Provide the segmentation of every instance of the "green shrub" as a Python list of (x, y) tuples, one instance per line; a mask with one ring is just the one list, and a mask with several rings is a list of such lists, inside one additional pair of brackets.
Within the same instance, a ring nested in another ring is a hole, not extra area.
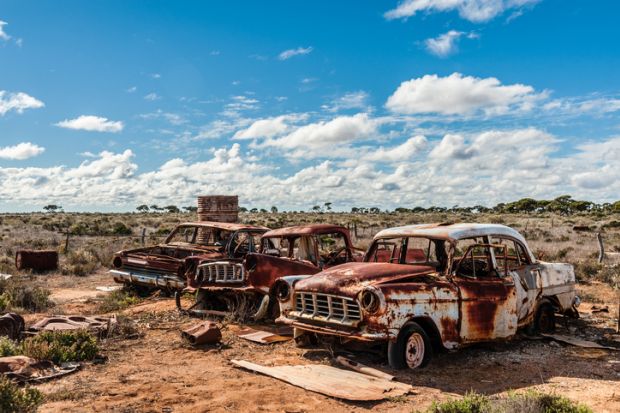
[(90, 360), (94, 359), (99, 351), (96, 338), (90, 332), (83, 330), (75, 331), (44, 331), (35, 336), (27, 338), (23, 343), (23, 354), (30, 357), (40, 360), (49, 360), (57, 364), (65, 362)]
[(123, 223), (121, 222), (116, 222), (112, 230), (112, 233), (116, 235), (132, 235), (132, 230)]
[(5, 336), (1, 336), (0, 339), (0, 357), (4, 357), (11, 356), (20, 355), (22, 351), (21, 347), (17, 343)]
[(532, 413), (593, 413), (587, 406), (575, 403), (564, 397), (557, 395), (547, 394), (535, 391), (528, 391), (523, 393), (511, 393), (506, 396), (490, 397), (474, 393), (468, 393), (462, 399), (456, 400), (451, 400), (441, 403), (435, 403), (426, 411), (429, 413), (519, 413), (523, 412)]
[(37, 389), (29, 387), (21, 388), (12, 381), (3, 375), (0, 375), (0, 412), (5, 413), (28, 413), (35, 412), (42, 403), (43, 401), (43, 394)]
[(66, 257), (66, 261), (61, 270), (61, 274), (68, 275), (85, 276), (94, 272), (98, 265), (98, 259), (89, 250), (79, 249), (78, 250), (69, 252)]
[(105, 296), (102, 303), (99, 305), (98, 312), (105, 313), (122, 310), (140, 302), (139, 296), (138, 298), (133, 291), (123, 290), (116, 290)]
[(19, 310), (24, 310), (34, 312), (42, 312), (53, 306), (53, 302), (49, 298), (51, 294), (50, 290), (37, 286), (29, 285), (22, 281), (12, 279), (0, 281), (0, 311)]

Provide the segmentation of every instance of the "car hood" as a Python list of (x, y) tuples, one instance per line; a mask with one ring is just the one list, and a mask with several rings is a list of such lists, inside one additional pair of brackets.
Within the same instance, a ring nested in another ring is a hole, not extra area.
[(355, 295), (362, 288), (369, 285), (379, 285), (394, 282), (428, 282), (430, 275), (436, 272), (434, 267), (426, 265), (411, 265), (384, 263), (351, 262), (334, 267), (297, 282), (294, 287), (296, 291), (309, 291), (340, 295)]

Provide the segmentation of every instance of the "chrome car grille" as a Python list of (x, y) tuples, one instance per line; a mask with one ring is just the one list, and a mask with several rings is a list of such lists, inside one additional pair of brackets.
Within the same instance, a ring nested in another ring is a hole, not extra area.
[(244, 279), (244, 272), (242, 264), (238, 263), (220, 262), (214, 262), (212, 263), (203, 264), (199, 266), (199, 274), (201, 281), (208, 283), (227, 283), (242, 282)]
[(304, 292), (296, 292), (295, 297), (295, 310), (291, 315), (303, 318), (311, 318), (315, 320), (340, 324), (353, 325), (361, 320), (361, 315), (360, 308), (357, 302), (353, 299), (346, 297), (320, 293)]

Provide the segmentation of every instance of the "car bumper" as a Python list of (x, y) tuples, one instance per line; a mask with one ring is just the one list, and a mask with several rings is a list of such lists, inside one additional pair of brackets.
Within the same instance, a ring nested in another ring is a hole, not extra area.
[(112, 274), (114, 279), (117, 283), (139, 285), (161, 288), (168, 288), (182, 290), (185, 286), (185, 280), (177, 276), (148, 273), (115, 270), (108, 271)]
[(383, 341), (391, 339), (388, 334), (383, 332), (363, 332), (357, 329), (354, 330), (340, 329), (328, 326), (308, 324), (295, 319), (291, 319), (283, 316), (280, 316), (276, 321), (277, 323), (289, 325), (295, 328), (315, 333), (336, 336), (361, 341)]

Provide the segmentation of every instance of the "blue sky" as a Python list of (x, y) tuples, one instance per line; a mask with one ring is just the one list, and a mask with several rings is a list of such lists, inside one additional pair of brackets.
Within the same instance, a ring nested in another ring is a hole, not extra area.
[(192, 205), (197, 194), (238, 193), (244, 206), (308, 209), (316, 203), (332, 202), (338, 210), (358, 206), (377, 207), (492, 204), (528, 196), (547, 198), (566, 193), (596, 201), (615, 201), (620, 193), (620, 28), (617, 23), (620, 5), (615, 1), (503, 0), (439, 0), (304, 2), (100, 1), (0, 1), (0, 209), (7, 211), (36, 210), (53, 201), (70, 210), (130, 210), (142, 203)]

